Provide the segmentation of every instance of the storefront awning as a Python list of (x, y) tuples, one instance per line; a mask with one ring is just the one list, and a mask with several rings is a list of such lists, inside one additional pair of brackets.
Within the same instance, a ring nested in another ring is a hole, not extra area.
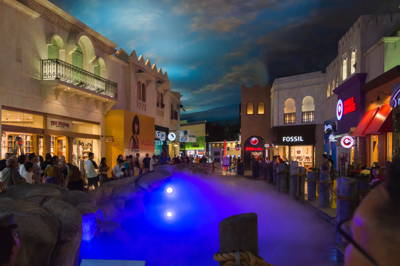
[(352, 135), (357, 137), (364, 136), (365, 136), (365, 133), (364, 133), (370, 124), (377, 112), (378, 112), (379, 108), (377, 108), (366, 112), (363, 116), (361, 120), (357, 126), (355, 130), (352, 134)]
[(355, 130), (352, 134), (354, 136), (363, 136), (370, 135), (381, 134), (385, 132), (392, 131), (392, 124), (391, 117), (392, 107), (387, 104), (380, 107), (366, 112)]
[(364, 134), (367, 135), (372, 135), (381, 134), (390, 131), (392, 126), (391, 117), (392, 107), (388, 104), (384, 104), (386, 105), (381, 106), (368, 127), (365, 132)]

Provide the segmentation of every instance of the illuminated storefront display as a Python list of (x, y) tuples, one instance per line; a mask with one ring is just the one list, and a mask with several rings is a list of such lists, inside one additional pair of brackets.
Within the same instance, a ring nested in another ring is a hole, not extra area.
[(6, 153), (24, 154), (34, 153), (43, 156), (47, 153), (59, 156), (65, 156), (68, 161), (78, 164), (80, 159), (81, 161), (87, 157), (88, 152), (93, 152), (96, 158), (100, 157), (99, 145), (100, 133), (100, 125), (98, 124), (49, 114), (19, 110), (12, 108), (3, 107), (1, 114), (2, 133), (1, 144), (1, 156), (3, 159)]
[(155, 129), (154, 118), (139, 114), (123, 110), (111, 110), (107, 115), (105, 119), (105, 128), (107, 136), (112, 136), (113, 142), (106, 143), (106, 157), (114, 164), (118, 155), (132, 155), (136, 153), (140, 153), (142, 157), (148, 152), (151, 156), (154, 152), (154, 143)]
[(316, 144), (315, 135), (315, 125), (303, 125), (299, 126), (289, 126), (275, 127), (273, 128), (274, 134), (274, 138), (273, 155), (279, 155), (283, 160), (296, 161), (300, 164), (298, 165), (306, 168), (310, 168), (314, 167), (315, 161), (314, 163), (315, 142)]
[(168, 153), (168, 150), (167, 137), (169, 133), (169, 129), (168, 128), (156, 125), (155, 128), (155, 137), (154, 148), (155, 146), (154, 154), (157, 155), (161, 155), (163, 152)]

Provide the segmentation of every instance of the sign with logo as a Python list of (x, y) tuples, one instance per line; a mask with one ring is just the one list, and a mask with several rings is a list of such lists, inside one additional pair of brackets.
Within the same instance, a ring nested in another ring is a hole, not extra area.
[(176, 135), (174, 132), (170, 132), (168, 135), (168, 140), (171, 141), (175, 141), (177, 136)]
[(398, 85), (394, 88), (393, 93), (390, 100), (390, 105), (394, 108), (398, 107), (399, 105), (400, 107), (400, 84)]
[(259, 143), (259, 139), (256, 137), (252, 137), (250, 140), (250, 144), (254, 146), (257, 146)]
[(289, 142), (287, 143), (296, 142), (304, 142), (303, 136), (283, 136), (282, 138), (282, 142), (284, 143)]
[(56, 118), (48, 117), (47, 122), (47, 128), (52, 130), (63, 131), (72, 131), (72, 123), (70, 120), (60, 119)]
[(303, 125), (299, 126), (289, 126), (273, 127), (274, 134), (273, 145), (285, 145), (289, 146), (304, 145), (315, 145), (316, 141), (315, 140), (315, 131), (316, 125)]
[(166, 132), (162, 131), (155, 131), (155, 133), (156, 139), (157, 139), (161, 141), (165, 141), (167, 136), (165, 135), (167, 135)]
[(342, 137), (340, 142), (342, 147), (348, 149), (353, 147), (355, 143), (355, 141), (353, 137), (351, 136), (346, 136)]
[(354, 97), (350, 97), (343, 102), (341, 99), (338, 100), (336, 110), (336, 115), (338, 120), (341, 120), (345, 114), (351, 113), (357, 110), (356, 105), (355, 99)]

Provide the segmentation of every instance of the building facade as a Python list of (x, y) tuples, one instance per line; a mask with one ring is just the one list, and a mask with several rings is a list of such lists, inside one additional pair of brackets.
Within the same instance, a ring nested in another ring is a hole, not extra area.
[[(0, 108), (1, 124), (0, 129), (1, 137), (0, 154), (2, 158), (7, 152), (44, 154), (48, 153), (66, 157), (68, 161), (77, 163), (87, 157), (88, 152), (94, 152), (96, 161), (107, 154), (106, 150), (119, 141), (117, 146), (128, 141), (119, 139), (113, 132), (107, 132), (107, 114), (112, 110), (121, 110), (135, 114), (145, 119), (144, 125), (152, 135), (145, 143), (146, 151), (154, 152), (155, 127), (156, 123), (168, 129), (176, 130), (179, 125), (180, 94), (171, 91), (167, 74), (142, 57), (137, 57), (135, 53), (128, 55), (122, 50), (116, 50), (117, 45), (50, 2), (42, 0), (0, 1), (0, 35), (9, 37), (2, 39), (0, 46), (1, 59), (0, 64)], [(126, 132), (129, 124), (132, 132), (133, 119), (127, 122), (118, 130)], [(121, 153), (127, 153), (125, 146)], [(124, 119), (129, 116), (124, 114)]]
[(318, 164), (323, 151), (323, 144), (321, 138), (315, 137), (321, 135), (323, 130), (323, 118), (322, 113), (324, 99), (325, 74), (321, 72), (309, 73), (274, 79), (271, 92), (272, 126), (274, 136), (273, 141), (274, 146), (273, 151), (274, 155), (280, 155), (282, 159), (298, 161), (300, 166), (311, 168)]
[(271, 86), (257, 86), (249, 87), (241, 86), (241, 104), (240, 111), (241, 127), (240, 131), (241, 139), (241, 153), (246, 168), (250, 168), (250, 161), (252, 157), (262, 157), (264, 158), (271, 157), (271, 152), (270, 148), (272, 143), (271, 122)]

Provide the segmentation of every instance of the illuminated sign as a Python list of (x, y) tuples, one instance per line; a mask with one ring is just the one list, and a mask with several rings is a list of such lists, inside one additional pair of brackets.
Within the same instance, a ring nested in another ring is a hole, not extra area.
[(349, 113), (356, 111), (356, 104), (355, 99), (356, 98), (352, 97), (347, 99), (343, 102), (341, 99), (338, 100), (336, 108), (336, 115), (338, 120), (341, 120), (343, 116)]
[(342, 137), (342, 138), (340, 142), (342, 147), (348, 149), (354, 146), (355, 142), (353, 137), (351, 136), (346, 136)]
[(254, 146), (258, 145), (259, 143), (259, 139), (255, 137), (254, 137), (250, 139), (250, 144)]
[(286, 143), (287, 142), (304, 142), (303, 137), (301, 136), (283, 136), (282, 138), (282, 142)]
[(161, 141), (165, 141), (166, 139), (166, 132), (162, 131), (155, 131), (156, 138), (160, 140)]
[(176, 134), (172, 132), (168, 134), (168, 140), (171, 141), (175, 141), (176, 139)]
[(245, 151), (263, 151), (264, 149), (260, 147), (247, 147), (246, 146)]
[(398, 86), (394, 89), (394, 92), (391, 97), (390, 102), (391, 106), (394, 108), (398, 107), (400, 104), (400, 85), (396, 85)]

